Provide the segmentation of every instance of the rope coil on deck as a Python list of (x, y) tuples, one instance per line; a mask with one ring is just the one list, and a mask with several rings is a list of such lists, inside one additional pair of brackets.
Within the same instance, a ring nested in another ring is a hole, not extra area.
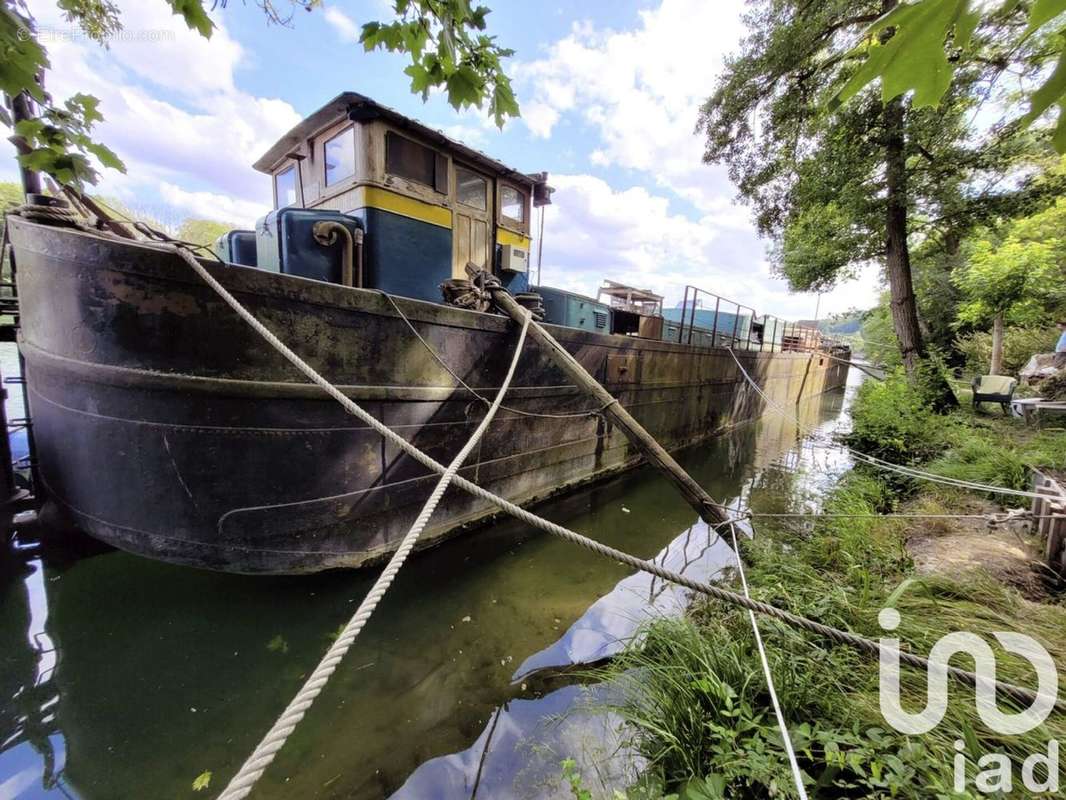
[(88, 227), (85, 220), (79, 213), (68, 206), (62, 200), (55, 200), (51, 203), (32, 203), (28, 202), (11, 209), (8, 213), (14, 216), (19, 216), (31, 221), (59, 225), (69, 227)]
[[(931, 668), (930, 660), (904, 651), (886, 647), (871, 639), (829, 626), (723, 588), (695, 580), (591, 539), (538, 516), (455, 474), (453, 483), (528, 524), (578, 545), (590, 551), (718, 600), (777, 619), (793, 627), (815, 634), (835, 643), (844, 644), (878, 658), (883, 652), (898, 658), (900, 662), (923, 670)], [(421, 464), (443, 475), (448, 469), (386, 426), (337, 389), (288, 347), (249, 311), (185, 248), (171, 246), (172, 251), (185, 261), (231, 308), (292, 364), (349, 412), (360, 419)], [(1016, 702), (1028, 706), (1035, 702), (1040, 695), (1030, 689), (984, 678), (974, 673), (948, 665), (942, 665), (948, 675), (972, 687), (985, 686), (1001, 692)], [(253, 779), (242, 783), (239, 794), (223, 794), (219, 800), (237, 800), (246, 796), (254, 783)], [(280, 745), (263, 755), (262, 766), (254, 766), (257, 779)], [(1060, 711), (1066, 709), (1066, 702), (1056, 699), (1056, 706)], [(302, 715), (310, 703), (293, 710)]]

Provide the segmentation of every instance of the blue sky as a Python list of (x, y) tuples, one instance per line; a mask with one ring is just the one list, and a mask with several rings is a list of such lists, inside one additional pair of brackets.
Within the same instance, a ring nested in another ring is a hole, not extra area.
[[(498, 131), (482, 112), (456, 113), (439, 94), (425, 103), (409, 93), (404, 56), (364, 52), (356, 41), (361, 23), (390, 16), (386, 0), (333, 0), (311, 13), (297, 12), (291, 27), (270, 26), (254, 3), (232, 2), (212, 14), (219, 27), (210, 43), (187, 31), (162, 0), (120, 0), (126, 33), (106, 49), (72, 33), (51, 0), (30, 0), (54, 66), (46, 85), (58, 98), (83, 90), (99, 96), (106, 119), (98, 134), (127, 162), (129, 174), (107, 173), (99, 191), (173, 224), (188, 216), (216, 218), (246, 227), (270, 205), (270, 181), (249, 167), (285, 130), (345, 89), (362, 92), (525, 171), (547, 170), (557, 191), (545, 221), (543, 283), (593, 294), (602, 277), (661, 291), (673, 305), (689, 283), (787, 318), (812, 317), (817, 298), (788, 292), (785, 283), (770, 276), (765, 250), (723, 169), (701, 164), (701, 140), (694, 130), (698, 105), (711, 91), (725, 55), (734, 50), (743, 32), (740, 0), (667, 0), (566, 3), (490, 2), (489, 31), (517, 53), (509, 64), (524, 116)], [(822, 297), (822, 314), (875, 303), (879, 270), (871, 265), (860, 278)], [(15, 175), (11, 159), (5, 159), (4, 178)]]

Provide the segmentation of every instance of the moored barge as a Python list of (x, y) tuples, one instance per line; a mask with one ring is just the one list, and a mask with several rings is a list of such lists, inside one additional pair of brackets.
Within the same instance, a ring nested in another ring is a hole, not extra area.
[[(665, 309), (656, 294), (608, 282), (598, 299), (528, 284), (532, 208), (551, 201), (546, 175), (523, 174), (355, 93), (344, 93), (296, 127), (255, 164), (273, 177), (276, 208), (251, 231), (234, 231), (217, 244), (222, 259), (202, 262), (231, 293), (328, 380), (436, 460), (448, 462), (482, 417), (509, 364), (517, 334), (505, 316), (443, 303), (440, 289), (463, 279), (471, 267), (493, 272), (512, 293), (542, 304), (550, 332), (668, 449), (682, 448), (760, 415), (764, 403), (740, 374), (733, 352), (772, 400), (791, 403), (845, 384), (848, 352), (778, 330), (779, 321), (688, 293), (678, 309)], [(175, 253), (158, 244), (15, 217), (9, 220), (21, 310), (21, 336), (41, 487), (81, 529), (118, 547), (155, 558), (206, 568), (249, 573), (292, 573), (369, 564), (392, 552), (437, 478), (348, 414), (264, 343)], [(640, 455), (535, 346), (527, 346), (507, 402), (462, 475), (515, 503), (527, 504), (635, 465)], [(447, 494), (421, 541), (427, 545), (491, 515), (495, 508), (456, 489)]]

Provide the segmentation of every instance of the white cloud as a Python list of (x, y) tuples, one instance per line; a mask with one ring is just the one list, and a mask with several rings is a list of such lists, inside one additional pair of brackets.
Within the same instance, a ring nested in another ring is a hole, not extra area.
[(159, 194), (166, 206), (184, 211), (187, 216), (211, 219), (230, 223), (247, 228), (253, 227), (256, 219), (262, 216), (270, 209), (270, 205), (243, 200), (229, 195), (203, 191), (191, 192), (165, 181), (158, 183)]
[[(686, 285), (693, 285), (754, 307), (757, 311), (792, 319), (813, 317), (817, 300), (813, 294), (792, 294), (784, 281), (772, 276), (762, 245), (750, 230), (742, 226), (722, 226), (712, 215), (696, 220), (670, 210), (669, 200), (638, 186), (618, 191), (601, 178), (588, 175), (553, 175), (551, 181), (556, 188), (552, 205), (546, 208), (542, 283), (594, 296), (602, 279), (607, 278), (665, 294), (668, 307), (681, 301)], [(877, 299), (877, 275), (873, 272), (822, 297), (822, 315), (856, 306), (869, 308)]]
[(544, 102), (533, 100), (522, 105), (522, 120), (534, 135), (541, 138), (548, 138), (560, 116), (559, 112), (556, 107)]
[(253, 96), (236, 88), (234, 75), (247, 55), (219, 21), (210, 42), (187, 29), (181, 18), (170, 14), (166, 4), (125, 1), (121, 14), (126, 34), (105, 49), (82, 36), (73, 34), (52, 3), (36, 2), (32, 8), (42, 31), (53, 31), (45, 38), (53, 68), (48, 72), (48, 89), (58, 100), (80, 91), (97, 95), (105, 120), (97, 126), (96, 137), (110, 146), (127, 163), (128, 177), (102, 169), (103, 180), (97, 191), (135, 201), (139, 207), (156, 207), (165, 218), (168, 204), (190, 216), (207, 217), (247, 224), (270, 205), (271, 192), (269, 178), (252, 170), (250, 164), (301, 118), (289, 103), (279, 99)]
[(485, 129), (480, 126), (470, 125), (462, 123), (458, 123), (441, 128), (441, 132), (448, 137), (464, 144), (470, 147), (482, 147), (486, 144), (487, 138)]
[(361, 27), (353, 20), (341, 11), (335, 7), (330, 6), (324, 9), (324, 18), (332, 27), (342, 41), (354, 43), (359, 42), (361, 31)]
[(534, 136), (547, 137), (565, 112), (573, 112), (598, 131), (602, 143), (593, 155), (598, 166), (616, 165), (645, 172), (704, 211), (713, 210), (718, 201), (735, 193), (722, 167), (702, 165), (702, 140), (695, 132), (699, 106), (709, 94), (726, 55), (735, 48), (743, 32), (740, 0), (710, 3), (705, 0), (664, 0), (659, 8), (640, 12), (640, 28), (628, 32), (599, 31), (587, 23), (575, 25), (569, 35), (551, 46), (545, 58), (520, 65), (516, 73), (530, 99), (523, 106), (534, 111), (525, 122)]
[[(600, 30), (588, 23), (576, 23), (567, 36), (551, 45), (543, 58), (517, 65), (514, 76), (524, 94), (523, 121), (533, 136), (547, 138), (568, 119), (592, 128), (596, 135), (587, 158), (595, 167), (620, 167), (644, 174), (649, 185), (657, 185), (692, 204), (699, 216), (677, 213), (666, 199), (642, 189), (617, 191), (589, 176), (551, 176), (558, 188), (545, 237), (545, 282), (592, 294), (603, 276), (665, 292), (668, 302), (679, 302), (687, 283), (754, 305), (758, 310), (792, 318), (814, 316), (815, 296), (790, 294), (784, 281), (773, 277), (747, 208), (734, 201), (736, 193), (724, 167), (702, 164), (703, 140), (695, 130), (700, 106), (711, 92), (726, 55), (735, 50), (744, 33), (742, 0), (663, 0), (657, 8), (641, 11), (638, 28), (628, 31)], [(878, 276), (872, 272), (823, 296), (822, 313), (875, 303)]]

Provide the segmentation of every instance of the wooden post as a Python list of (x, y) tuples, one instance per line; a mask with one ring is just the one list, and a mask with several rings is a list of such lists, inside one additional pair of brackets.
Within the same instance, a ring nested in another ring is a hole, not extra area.
[(1034, 527), (1038, 537), (1045, 540), (1044, 558), (1047, 564), (1061, 573), (1066, 563), (1066, 494), (1055, 480), (1037, 470), (1033, 470), (1033, 490), (1041, 495), (1045, 495), (1048, 499), (1034, 498), (1031, 507), (1033, 516), (1038, 518)]
[[(621, 429), (628, 439), (638, 448), (648, 461), (665, 474), (705, 522), (719, 525), (731, 517), (672, 457), (587, 370), (538, 323), (531, 322), (528, 332), (545, 350), (554, 363), (581, 389), (593, 397), (603, 408), (604, 414)], [(497, 306), (519, 323), (523, 322), (525, 311), (503, 287), (489, 287)]]

